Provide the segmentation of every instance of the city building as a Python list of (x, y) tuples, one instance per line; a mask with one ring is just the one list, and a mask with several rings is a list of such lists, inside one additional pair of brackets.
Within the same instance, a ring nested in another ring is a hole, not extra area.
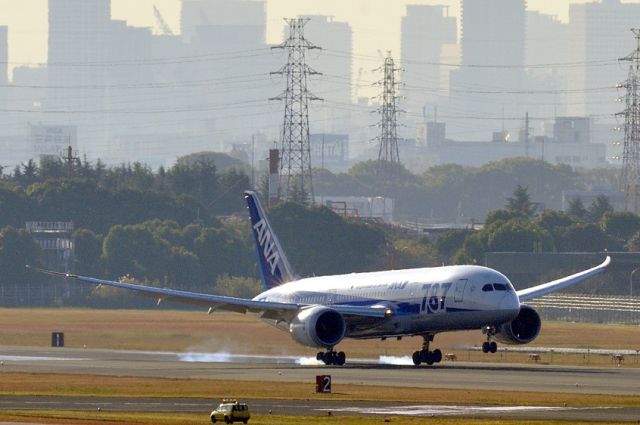
[(310, 143), (312, 166), (315, 168), (323, 168), (335, 173), (344, 172), (348, 170), (350, 164), (349, 159), (349, 136), (346, 134), (326, 134), (310, 134)]
[(447, 120), (452, 134), (455, 138), (464, 138), (472, 140), (482, 140), (492, 133), (501, 129), (513, 134), (518, 133), (513, 125), (520, 125), (511, 119), (515, 117), (524, 117), (526, 111), (524, 106), (522, 91), (525, 76), (524, 72), (525, 54), (526, 0), (462, 0), (461, 63), (460, 68), (450, 72), (450, 99), (446, 114), (452, 118)]
[[(221, 26), (244, 27), (249, 31), (256, 34), (260, 43), (264, 44), (266, 40), (266, 6), (265, 1), (245, 0), (182, 0), (181, 9), (181, 33), (185, 42), (191, 42), (197, 34), (198, 27), (205, 26)], [(233, 42), (233, 38), (228, 41)]]
[(401, 91), (405, 98), (402, 107), (410, 113), (422, 114), (424, 108), (431, 111), (438, 105), (448, 92), (448, 72), (450, 68), (441, 66), (443, 50), (447, 45), (457, 43), (457, 33), (456, 18), (450, 15), (448, 6), (416, 5), (406, 5), (406, 12), (401, 21), (401, 52), (400, 63), (403, 70), (401, 77), (403, 85)]
[(590, 115), (600, 117), (600, 121), (615, 123), (612, 115), (624, 108), (614, 100), (618, 95), (614, 89), (615, 85), (626, 79), (629, 67), (624, 62), (620, 63), (618, 59), (629, 55), (637, 45), (630, 28), (637, 28), (640, 21), (640, 3), (623, 3), (618, 0), (604, 0), (582, 4), (571, 4), (569, 10), (569, 50), (566, 62), (577, 63), (584, 63), (584, 66), (570, 67), (569, 90), (569, 113), (573, 115)]
[(51, 156), (60, 157), (64, 156), (69, 146), (75, 151), (77, 148), (77, 127), (60, 125), (56, 126), (39, 124), (29, 124), (29, 141), (32, 148), (32, 153), (31, 158), (41, 158), (44, 156)]
[[(352, 102), (352, 47), (353, 41), (352, 30), (349, 24), (345, 22), (336, 21), (333, 17), (320, 15), (309, 15), (303, 17), (308, 19), (304, 29), (305, 38), (322, 50), (309, 50), (305, 58), (307, 65), (322, 75), (309, 77), (308, 88), (312, 94), (322, 99), (322, 102), (311, 102), (310, 107), (310, 123), (311, 131), (317, 132), (340, 133), (348, 131), (351, 126), (349, 106)], [(283, 39), (287, 37), (289, 29), (288, 25), (283, 28)]]

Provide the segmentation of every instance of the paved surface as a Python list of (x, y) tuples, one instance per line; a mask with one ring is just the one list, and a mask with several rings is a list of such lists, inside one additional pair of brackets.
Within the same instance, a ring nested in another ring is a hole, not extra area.
[[(0, 347), (0, 378), (2, 372), (66, 373), (100, 375), (166, 377), (179, 378), (206, 378), (276, 382), (307, 382), (312, 386), (317, 374), (331, 373), (335, 390), (342, 384), (353, 384), (460, 389), (550, 392), (624, 395), (640, 396), (640, 368), (595, 368), (535, 365), (503, 365), (464, 363), (446, 363), (431, 367), (422, 367), (382, 364), (380, 360), (355, 359), (343, 367), (328, 367), (315, 365), (314, 359), (291, 357), (244, 356), (221, 353), (180, 353), (48, 348)], [(439, 416), (443, 415), (580, 420), (640, 421), (640, 408), (596, 408), (582, 409), (506, 406), (483, 408), (468, 406), (436, 406), (411, 403), (363, 403), (320, 401), (279, 401), (251, 400), (251, 406), (255, 413), (281, 413), (301, 415), (316, 415), (329, 410), (335, 415), (405, 415)], [(45, 397), (0, 397), (0, 409), (84, 409), (158, 411), (178, 411), (209, 412), (215, 401), (202, 399), (148, 399)]]
[[(315, 400), (295, 400), (291, 401), (275, 400), (252, 400), (243, 399), (250, 407), (252, 413), (262, 415), (307, 415), (312, 416), (325, 415), (331, 412), (332, 416), (359, 415), (400, 416), (404, 415), (417, 416), (451, 416), (522, 419), (546, 419), (580, 421), (627, 421), (636, 422), (640, 417), (640, 408), (568, 408), (525, 406), (493, 406), (489, 407), (473, 406), (429, 405), (400, 403), (360, 402), (339, 402)], [(159, 399), (140, 399), (101, 397), (14, 397), (0, 396), (0, 409), (60, 410), (95, 411), (99, 409), (103, 412), (113, 411), (176, 412), (202, 413), (204, 419), (219, 401), (207, 399), (181, 399), (177, 398)]]

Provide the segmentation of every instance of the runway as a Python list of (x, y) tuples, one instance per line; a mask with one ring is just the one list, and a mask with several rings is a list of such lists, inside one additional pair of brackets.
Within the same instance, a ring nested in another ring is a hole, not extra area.
[[(334, 390), (345, 384), (409, 387), (463, 389), (485, 391), (493, 390), (623, 395), (640, 396), (640, 368), (596, 368), (536, 365), (512, 365), (454, 362), (418, 368), (390, 363), (405, 363), (404, 358), (352, 359), (343, 367), (318, 366), (314, 359), (289, 356), (266, 356), (236, 355), (228, 353), (185, 353), (26, 347), (0, 347), (0, 372), (16, 372), (132, 376), (278, 382), (315, 382), (315, 375), (328, 373), (332, 375)], [(500, 417), (581, 420), (640, 421), (640, 408), (594, 408), (580, 409), (527, 406), (492, 406), (484, 409), (477, 406), (439, 406), (411, 403), (365, 403), (318, 401), (287, 401), (251, 400), (251, 407), (257, 413), (272, 413), (317, 415), (326, 411), (346, 415), (395, 415)], [(37, 398), (0, 396), (0, 408), (57, 409), (93, 409), (97, 406), (106, 409), (155, 411), (164, 408), (174, 411), (210, 411), (215, 401), (199, 399), (172, 400), (137, 399), (135, 406), (129, 399), (111, 398)]]

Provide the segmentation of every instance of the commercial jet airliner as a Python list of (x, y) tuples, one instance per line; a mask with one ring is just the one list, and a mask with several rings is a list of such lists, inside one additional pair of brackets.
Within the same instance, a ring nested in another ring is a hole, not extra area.
[(256, 314), (265, 321), (289, 333), (297, 343), (324, 350), (317, 353), (317, 359), (328, 365), (344, 365), (346, 358), (345, 353), (334, 349), (344, 338), (364, 339), (418, 336), (424, 338), (421, 349), (413, 353), (413, 362), (417, 366), (423, 363), (430, 365), (441, 361), (443, 355), (439, 349), (430, 350), (430, 344), (438, 333), (450, 331), (479, 329), (487, 336), (482, 348), (485, 353), (498, 351), (496, 341), (511, 344), (525, 344), (535, 340), (541, 328), (541, 319), (536, 311), (522, 302), (533, 299), (583, 281), (604, 271), (611, 261), (609, 256), (597, 267), (533, 287), (516, 291), (507, 277), (492, 268), (469, 265), (409, 269), (302, 278), (295, 275), (255, 193), (249, 191), (245, 193), (265, 291), (251, 299), (245, 299), (152, 287), (43, 270), (37, 271), (98, 286), (104, 285), (131, 290), (163, 300), (170, 300), (206, 306), (210, 312), (217, 310)]

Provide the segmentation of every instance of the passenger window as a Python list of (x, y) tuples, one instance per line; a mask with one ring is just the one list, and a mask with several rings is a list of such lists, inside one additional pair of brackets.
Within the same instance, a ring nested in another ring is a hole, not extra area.
[(482, 291), (486, 292), (493, 291), (493, 288), (491, 284), (486, 284), (482, 287)]
[(505, 284), (498, 283), (494, 283), (493, 285), (496, 291), (506, 291), (507, 289), (507, 288)]

